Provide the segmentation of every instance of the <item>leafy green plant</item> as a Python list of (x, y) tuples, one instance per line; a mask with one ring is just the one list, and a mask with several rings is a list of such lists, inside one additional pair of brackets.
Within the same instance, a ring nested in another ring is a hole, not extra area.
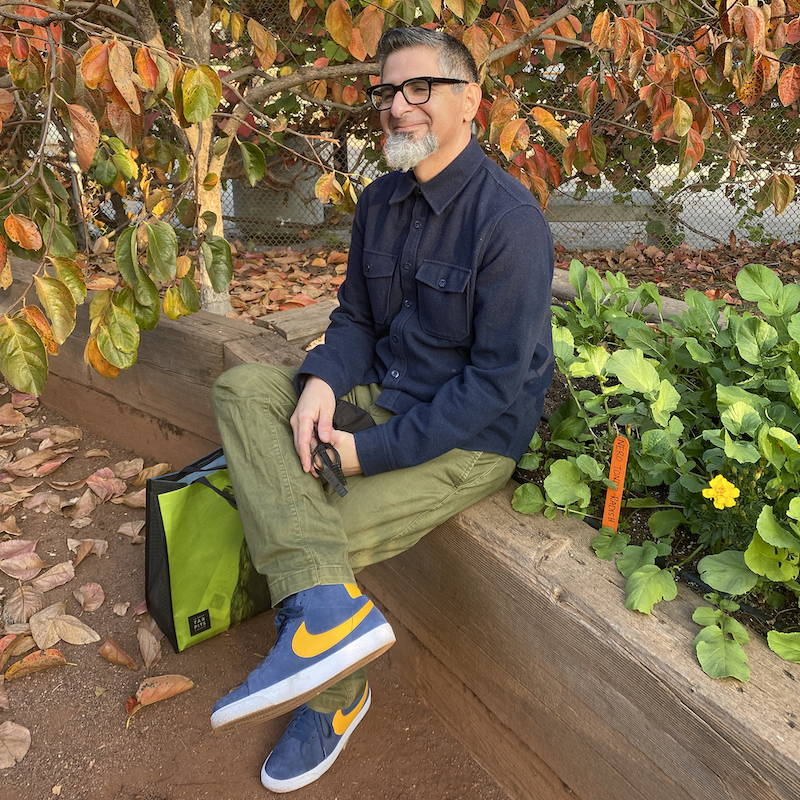
[[(550, 416), (550, 440), (535, 438), (521, 466), (529, 468), (543, 459), (546, 475), (542, 489), (527, 483), (515, 492), (513, 507), (524, 513), (599, 515), (609, 481), (609, 465), (615, 436), (627, 436), (630, 446), (626, 483), (626, 509), (662, 507), (648, 518), (652, 539), (633, 546), (626, 532), (603, 528), (591, 543), (599, 557), (615, 562), (627, 580), (625, 606), (649, 614), (656, 603), (676, 597), (675, 573), (695, 558), (702, 580), (716, 592), (745, 602), (754, 598), (781, 609), (796, 606), (800, 597), (800, 375), (800, 285), (783, 285), (775, 273), (762, 265), (748, 264), (736, 277), (741, 298), (757, 305), (758, 313), (743, 312), (691, 289), (685, 294), (686, 311), (667, 320), (655, 285), (647, 283), (631, 289), (623, 275), (607, 273), (604, 282), (596, 270), (573, 260), (569, 279), (577, 295), (572, 303), (552, 309), (555, 361), (569, 388), (570, 397)], [(701, 665), (710, 676), (732, 675), (744, 681), (749, 675), (741, 645), (747, 642), (745, 630), (725, 613), (738, 603), (722, 598), (715, 609), (700, 609), (695, 620), (704, 627), (695, 642)], [(771, 633), (768, 645), (783, 658), (800, 661), (800, 633)], [(683, 559), (673, 553), (674, 536), (679, 529), (692, 540), (692, 552)]]

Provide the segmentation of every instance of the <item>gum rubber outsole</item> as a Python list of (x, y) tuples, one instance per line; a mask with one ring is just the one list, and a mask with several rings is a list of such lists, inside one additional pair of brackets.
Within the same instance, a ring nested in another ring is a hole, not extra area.
[[(343, 678), (377, 658), (389, 649), (395, 642), (395, 636), (388, 623), (376, 629), (373, 634), (381, 634), (383, 640), (378, 646), (354, 661), (348, 663), (346, 668), (314, 685), (312, 689), (291, 696), (275, 704), (253, 709), (250, 713), (245, 713), (230, 721), (224, 721), (214, 725), (214, 715), (212, 715), (212, 727), (215, 734), (226, 733), (242, 730), (267, 721), (295, 709)], [(222, 716), (227, 707), (215, 713)], [(253, 700), (257, 703), (255, 696), (250, 696)]]

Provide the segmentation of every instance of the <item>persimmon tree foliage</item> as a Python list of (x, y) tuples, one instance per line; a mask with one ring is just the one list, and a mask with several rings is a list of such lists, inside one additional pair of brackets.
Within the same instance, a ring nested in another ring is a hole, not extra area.
[[(621, 194), (649, 186), (646, 164), (678, 163), (680, 185), (712, 185), (737, 172), (756, 187), (756, 208), (783, 211), (794, 198), (800, 151), (796, 135), (800, 93), (800, 0), (719, 0), (637, 0), (632, 5), (574, 0), (542, 6), (520, 0), (229, 0), (184, 0), (73, 2), (45, 0), (0, 5), (0, 285), (11, 285), (8, 253), (40, 263), (33, 281), (0, 319), (0, 369), (15, 387), (39, 394), (46, 378), (48, 356), (56, 354), (75, 326), (76, 309), (92, 290), (86, 361), (108, 378), (135, 363), (140, 331), (154, 328), (162, 312), (173, 318), (205, 307), (226, 313), (232, 264), (230, 247), (222, 236), (221, 183), (240, 177), (255, 185), (269, 177), (272, 163), (305, 158), (320, 169), (317, 197), (351, 210), (365, 181), (348, 166), (344, 139), (351, 134), (376, 143), (380, 135), (377, 116), (366, 103), (366, 88), (378, 80), (373, 58), (381, 32), (392, 26), (425, 25), (446, 30), (466, 42), (481, 69), (484, 98), (477, 120), (479, 137), (487, 152), (534, 192), (544, 206), (555, 189), (571, 181), (580, 189), (609, 180)], [(86, 277), (87, 258), (113, 248), (117, 271)], [(787, 127), (795, 132), (791, 146), (769, 132)]]

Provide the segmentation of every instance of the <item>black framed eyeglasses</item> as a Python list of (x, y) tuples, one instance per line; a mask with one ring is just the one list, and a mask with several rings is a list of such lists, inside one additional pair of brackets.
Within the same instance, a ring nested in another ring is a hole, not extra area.
[(458, 84), (469, 84), (467, 80), (439, 77), (418, 77), (409, 79), (398, 85), (388, 84), (380, 84), (369, 88), (367, 93), (374, 108), (380, 112), (391, 108), (396, 93), (400, 90), (409, 105), (420, 105), (426, 103), (430, 98), (432, 85), (437, 84), (453, 85)]

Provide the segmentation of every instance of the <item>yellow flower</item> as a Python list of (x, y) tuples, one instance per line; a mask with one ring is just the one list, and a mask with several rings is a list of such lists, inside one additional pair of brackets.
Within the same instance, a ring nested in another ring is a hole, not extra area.
[(713, 499), (714, 506), (718, 509), (723, 509), (727, 507), (732, 507), (736, 505), (736, 499), (740, 494), (740, 490), (725, 478), (721, 475), (717, 475), (709, 482), (709, 488), (702, 490), (702, 493), (705, 498)]

